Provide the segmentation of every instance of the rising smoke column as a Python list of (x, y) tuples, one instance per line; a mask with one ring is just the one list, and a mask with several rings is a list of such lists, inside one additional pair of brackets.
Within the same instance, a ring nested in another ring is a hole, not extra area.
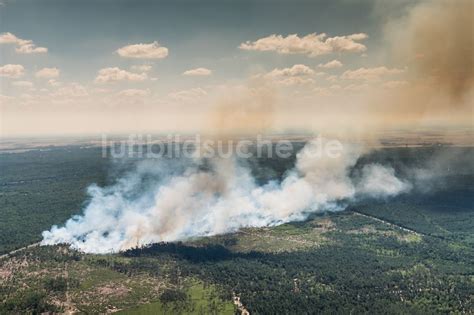
[[(390, 196), (410, 189), (408, 184), (396, 178), (392, 172), (379, 165), (375, 166), (378, 184), (391, 186), (384, 189), (370, 190), (375, 185), (365, 184), (362, 190), (355, 186), (349, 176), (350, 169), (355, 165), (362, 152), (357, 146), (345, 145), (342, 154), (336, 157), (314, 156), (315, 148), (318, 143), (310, 142), (298, 153), (296, 165), (281, 182), (273, 181), (261, 186), (256, 184), (248, 168), (244, 167), (234, 158), (225, 159), (217, 158), (211, 161), (212, 171), (199, 170), (199, 161), (187, 161), (188, 166), (179, 174), (168, 174), (169, 170), (175, 171), (169, 161), (144, 161), (133, 171), (129, 173), (112, 186), (102, 188), (92, 185), (88, 190), (91, 199), (83, 214), (70, 218), (63, 227), (54, 226), (48, 231), (43, 232), (43, 245), (66, 243), (79, 250), (91, 253), (101, 253), (114, 252), (155, 242), (183, 240), (188, 238), (232, 232), (244, 227), (274, 226), (292, 221), (303, 220), (313, 212), (343, 210), (348, 201), (360, 194), (378, 197)], [(156, 175), (159, 179), (144, 186), (144, 179)]]
[(384, 124), (394, 118), (397, 124), (410, 122), (420, 124), (425, 122), (451, 124), (467, 123), (472, 124), (472, 112), (474, 105), (474, 28), (473, 20), (474, 2), (470, 0), (459, 0), (457, 1), (422, 1), (408, 10), (405, 16), (389, 21), (385, 28), (386, 40), (390, 47), (390, 55), (394, 61), (406, 65), (406, 83), (386, 92), (372, 100), (373, 106), (369, 111), (374, 111), (378, 107), (383, 106), (384, 111), (380, 121)]

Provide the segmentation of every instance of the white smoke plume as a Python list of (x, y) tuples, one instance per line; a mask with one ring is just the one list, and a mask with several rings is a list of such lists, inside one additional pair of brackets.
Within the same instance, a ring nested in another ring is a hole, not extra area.
[(66, 243), (79, 250), (90, 253), (102, 253), (115, 252), (160, 241), (173, 241), (232, 232), (244, 227), (273, 226), (292, 221), (303, 220), (313, 212), (342, 210), (349, 200), (359, 195), (371, 195), (379, 197), (391, 196), (406, 190), (407, 186), (396, 178), (392, 169), (387, 169), (380, 165), (372, 165), (364, 171), (361, 188), (355, 186), (349, 176), (350, 169), (355, 165), (362, 152), (357, 146), (344, 145), (342, 154), (336, 157), (322, 155), (314, 158), (316, 142), (309, 142), (297, 155), (296, 165), (281, 182), (273, 181), (258, 187), (248, 168), (242, 166), (234, 159), (214, 159), (212, 170), (200, 170), (198, 161), (189, 161), (177, 166), (172, 164), (177, 162), (163, 160), (141, 162), (136, 169), (121, 179), (113, 186), (102, 188), (93, 185), (88, 189), (91, 199), (83, 214), (70, 218), (63, 227), (54, 226), (48, 231), (43, 232), (43, 245)]
[(390, 167), (385, 167), (379, 164), (370, 164), (364, 166), (362, 170), (362, 176), (360, 181), (357, 186), (359, 193), (367, 195), (374, 198), (381, 198), (394, 196), (400, 194), (400, 193), (409, 191), (413, 186), (409, 183), (398, 179), (395, 175), (395, 170)]

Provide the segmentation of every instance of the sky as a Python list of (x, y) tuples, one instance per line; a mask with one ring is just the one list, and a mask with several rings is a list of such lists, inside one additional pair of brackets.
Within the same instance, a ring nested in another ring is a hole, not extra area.
[[(0, 133), (1, 137), (143, 132), (205, 131), (244, 120), (238, 128), (251, 128), (265, 116), (265, 126), (274, 131), (296, 130), (363, 129), (368, 125), (396, 128), (417, 125), (462, 126), (472, 124), (472, 70), (460, 70), (463, 75), (459, 96), (435, 92), (455, 86), (437, 78), (445, 66), (436, 66), (438, 60), (445, 60), (460, 49), (457, 38), (451, 39), (450, 32), (462, 29), (467, 64), (453, 66), (472, 69), (472, 12), (445, 6), (441, 1), (390, 1), (372, 0), (298, 1), (266, 0), (221, 1), (27, 0), (0, 0)], [(438, 43), (414, 41), (414, 34), (422, 34), (422, 38), (431, 38), (430, 28), (424, 21), (425, 17), (435, 17), (448, 11), (446, 22), (436, 34), (447, 34), (450, 50), (429, 53)], [(472, 7), (472, 1), (455, 1), (457, 8)], [(456, 69), (449, 65), (448, 79)], [(468, 25), (453, 22), (466, 20)], [(437, 87), (433, 91), (423, 85)]]

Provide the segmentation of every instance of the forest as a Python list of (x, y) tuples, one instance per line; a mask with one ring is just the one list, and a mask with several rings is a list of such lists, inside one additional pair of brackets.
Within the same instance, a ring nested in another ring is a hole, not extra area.
[[(314, 214), (306, 220), (269, 228), (247, 228), (235, 233), (168, 243), (158, 243), (110, 255), (94, 255), (77, 252), (64, 245), (33, 247), (13, 253), (0, 259), (0, 313), (10, 314), (73, 311), (88, 313), (100, 313), (119, 310), (124, 314), (224, 314), (241, 313), (243, 308), (253, 314), (328, 314), (341, 313), (364, 314), (424, 314), (469, 313), (474, 309), (473, 298), (474, 250), (473, 167), (464, 157), (472, 150), (464, 148), (451, 155), (452, 167), (440, 171), (430, 190), (423, 191), (426, 185), (415, 186), (415, 192), (386, 200), (357, 200), (340, 212)], [(1, 197), (0, 247), (3, 253), (38, 241), (42, 230), (63, 222), (73, 214), (78, 213), (87, 201), (85, 190), (89, 183), (107, 184), (137, 161), (129, 161), (116, 165), (102, 158), (97, 148), (63, 147), (17, 153), (0, 153), (1, 177)], [(409, 175), (414, 166), (422, 168), (435, 152), (444, 152), (445, 148), (399, 148), (378, 150), (362, 159), (383, 162), (393, 158), (398, 173)], [(256, 177), (261, 182), (281, 177), (295, 160), (248, 160)], [(233, 303), (237, 296), (243, 304), (242, 308)], [(362, 166), (356, 165), (354, 171)]]

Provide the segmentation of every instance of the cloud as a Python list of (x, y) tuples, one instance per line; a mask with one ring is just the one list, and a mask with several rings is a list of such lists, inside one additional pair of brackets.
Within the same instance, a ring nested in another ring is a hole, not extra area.
[(152, 65), (149, 65), (145, 64), (143, 65), (135, 65), (131, 66), (131, 70), (137, 72), (143, 73), (144, 72), (148, 72), (152, 69)]
[(343, 66), (343, 65), (340, 61), (336, 60), (332, 60), (324, 64), (319, 64), (318, 67), (326, 69), (338, 68)]
[(315, 73), (316, 72), (307, 66), (302, 64), (295, 64), (297, 65), (294, 65), (290, 68), (285, 68), (281, 69), (277, 68), (268, 73), (266, 76), (271, 77), (289, 77), (294, 76), (311, 75)]
[(0, 69), (0, 76), (12, 78), (18, 78), (24, 75), (24, 72), (25, 70), (23, 66), (18, 64), (6, 64), (8, 65), (1, 66)]
[(48, 84), (54, 87), (57, 87), (62, 85), (62, 83), (57, 81), (53, 79), (49, 79), (51, 80), (48, 80)]
[(338, 76), (336, 75), (331, 75), (327, 77), (326, 76), (326, 80), (333, 83), (338, 81)]
[(145, 44), (143, 43), (125, 46), (117, 50), (117, 52), (121, 57), (143, 59), (160, 59), (164, 58), (168, 56), (168, 48), (160, 46), (160, 44), (156, 41), (149, 44)]
[(85, 87), (77, 83), (70, 83), (70, 84), (66, 86), (59, 89), (53, 93), (51, 93), (51, 96), (56, 97), (81, 97), (88, 96), (88, 93)]
[(315, 75), (315, 71), (305, 65), (301, 64), (296, 64), (289, 68), (276, 68), (263, 76), (266, 78), (272, 80), (276, 83), (279, 84), (288, 86), (314, 83), (313, 79), (308, 76)]
[(148, 89), (125, 89), (127, 90), (123, 90), (118, 93), (119, 96), (132, 97), (142, 97), (150, 95), (150, 90)]
[(169, 97), (175, 100), (182, 101), (187, 101), (202, 97), (207, 95), (207, 93), (204, 89), (200, 88), (191, 88), (193, 89), (184, 90), (168, 94)]
[(47, 53), (48, 49), (44, 47), (37, 47), (33, 44), (29, 44), (27, 45), (23, 45), (15, 49), (17, 53), (26, 54), (43, 53)]
[(12, 44), (16, 45), (15, 51), (18, 53), (24, 54), (43, 53), (47, 53), (48, 49), (44, 47), (38, 47), (34, 44), (32, 40), (28, 40), (22, 39), (9, 32), (4, 33), (0, 34), (0, 44)]
[(342, 79), (357, 80), (379, 80), (382, 76), (393, 75), (399, 74), (404, 72), (404, 70), (395, 68), (390, 69), (384, 66), (380, 66), (382, 67), (366, 68), (363, 67), (356, 70), (348, 70), (343, 73), (341, 77)]
[(256, 51), (274, 51), (280, 54), (304, 54), (310, 57), (316, 57), (322, 55), (338, 52), (351, 52), (355, 53), (359, 52), (363, 52), (367, 49), (366, 46), (357, 42), (367, 38), (368, 37), (365, 33), (354, 34), (346, 36), (327, 37), (327, 34), (323, 33), (319, 34), (314, 33), (301, 37), (296, 34), (291, 34), (286, 37), (274, 34), (257, 40), (253, 42), (249, 41), (241, 44), (239, 48), (243, 50)]
[(297, 85), (310, 84), (315, 83), (315, 80), (311, 78), (299, 77), (289, 77), (277, 81), (276, 83), (287, 86)]
[(208, 76), (212, 74), (212, 71), (209, 69), (200, 67), (200, 68), (193, 69), (185, 71), (183, 74), (183, 75), (190, 76)]
[(4, 33), (0, 34), (0, 44), (15, 44), (19, 45), (24, 44), (28, 42), (27, 40), (23, 40), (17, 37), (13, 34), (9, 32)]
[(59, 77), (60, 71), (59, 69), (54, 67), (55, 68), (44, 68), (36, 72), (35, 76), (39, 78), (45, 78), (50, 79)]
[(29, 88), (33, 87), (33, 83), (29, 81), (15, 81), (11, 84), (14, 86), (19, 87), (27, 87)]
[(110, 67), (99, 70), (97, 77), (95, 79), (95, 83), (104, 83), (120, 81), (145, 81), (148, 77), (146, 73), (139, 74), (126, 71), (121, 69), (117, 67)]

